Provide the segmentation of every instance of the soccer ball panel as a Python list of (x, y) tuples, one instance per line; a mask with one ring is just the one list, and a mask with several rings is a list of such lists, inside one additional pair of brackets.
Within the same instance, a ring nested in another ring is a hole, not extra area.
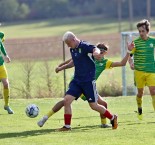
[(33, 104), (31, 104), (27, 106), (25, 110), (26, 115), (31, 118), (33, 118), (37, 117), (39, 113), (39, 109), (37, 105)]

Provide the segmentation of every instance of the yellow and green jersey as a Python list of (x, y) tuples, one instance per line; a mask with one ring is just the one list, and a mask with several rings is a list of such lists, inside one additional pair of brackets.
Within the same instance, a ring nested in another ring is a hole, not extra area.
[(0, 65), (3, 65), (4, 62), (3, 55), (6, 56), (6, 51), (4, 46), (2, 42), (4, 41), (4, 33), (0, 32)]
[(95, 60), (96, 72), (95, 79), (97, 80), (101, 73), (106, 69), (110, 69), (111, 67), (112, 61), (108, 60), (109, 59), (102, 58), (102, 59), (98, 61), (99, 60)]
[(155, 73), (155, 69), (154, 52), (155, 42), (155, 38), (151, 37), (150, 37), (146, 40), (144, 40), (139, 37), (140, 38), (138, 38), (134, 40), (135, 46), (135, 47), (132, 52), (133, 52), (134, 56), (134, 66), (135, 70), (147, 72), (151, 73)]

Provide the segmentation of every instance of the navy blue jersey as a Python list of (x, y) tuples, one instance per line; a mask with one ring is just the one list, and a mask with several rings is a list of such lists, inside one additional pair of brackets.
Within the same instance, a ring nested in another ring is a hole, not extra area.
[(93, 49), (96, 47), (93, 45), (89, 44), (89, 43), (84, 41), (80, 41), (80, 43), (78, 47), (76, 48), (70, 48), (70, 52), (74, 63), (75, 68), (74, 79), (79, 82), (85, 82), (95, 80), (95, 65), (93, 55), (92, 57)]

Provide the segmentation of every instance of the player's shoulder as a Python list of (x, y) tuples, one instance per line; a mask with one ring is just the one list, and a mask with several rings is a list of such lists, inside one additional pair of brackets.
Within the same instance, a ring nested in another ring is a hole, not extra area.
[(82, 40), (80, 43), (80, 46), (86, 47), (88, 46), (92, 46), (96, 47), (94, 45), (87, 41)]
[(4, 33), (2, 32), (0, 32), (0, 39), (3, 39), (4, 37)]
[(155, 41), (155, 37), (153, 36), (149, 36), (149, 39)]

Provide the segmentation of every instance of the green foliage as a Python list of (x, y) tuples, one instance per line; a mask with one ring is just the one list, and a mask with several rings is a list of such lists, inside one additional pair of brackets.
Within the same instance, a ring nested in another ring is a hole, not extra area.
[[(1, 0), (2, 8), (4, 4), (6, 17), (7, 18), (3, 17), (5, 22), (6, 21), (11, 21), (26, 19), (37, 19), (56, 18), (71, 17), (96, 15), (100, 14), (107, 17), (116, 18), (118, 17), (118, 6), (120, 3), (121, 7), (122, 14), (121, 18), (127, 18), (129, 15), (129, 4), (128, 0), (120, 0), (122, 1), (116, 0), (108, 0), (110, 1), (104, 0)], [(134, 17), (138, 17), (140, 16), (144, 17), (148, 15), (146, 14), (147, 10), (147, 5), (149, 6), (147, 2), (151, 2), (150, 3), (151, 16), (155, 16), (155, 13), (153, 5), (155, 5), (155, 1), (151, 0), (153, 1), (148, 0), (148, 1), (137, 0), (133, 2), (132, 3), (132, 11), (134, 15)], [(15, 11), (13, 10), (17, 8), (15, 4), (22, 5), (21, 6), (20, 10), (15, 12)], [(23, 4), (26, 5), (27, 8), (26, 8), (22, 6)], [(27, 15), (28, 13), (27, 12), (29, 11), (29, 15)], [(9, 10), (10, 6), (11, 4), (11, 10), (10, 8)], [(16, 15), (14, 15), (14, 11)], [(12, 16), (14, 17), (9, 17)]]
[(13, 20), (16, 13), (19, 5), (17, 1), (18, 0), (10, 0), (12, 1), (8, 0), (3, 1), (5, 0), (1, 0), (0, 3), (0, 7), (1, 21), (9, 20)]
[(122, 88), (120, 82), (114, 81), (115, 80), (110, 80), (104, 84), (105, 85), (101, 87), (103, 88), (100, 88), (99, 94), (102, 96), (121, 96), (122, 94)]
[(49, 18), (54, 17), (52, 18), (63, 16), (67, 16), (65, 15), (69, 13), (67, 13), (68, 11), (68, 0), (45, 0), (47, 1), (43, 0), (39, 0), (35, 2), (35, 4), (34, 2), (32, 7), (33, 11), (33, 16), (36, 18)]
[[(155, 132), (154, 126), (155, 118), (150, 96), (144, 96), (143, 101), (143, 114), (144, 116), (142, 121), (138, 121), (135, 111), (137, 109), (136, 105), (136, 101), (135, 97), (119, 97), (113, 98), (109, 97), (104, 99), (108, 102), (108, 107), (110, 111), (119, 115), (118, 119), (119, 125), (117, 130), (113, 130), (110, 128), (105, 129), (100, 127), (100, 119), (98, 113), (90, 109), (89, 105), (85, 102), (79, 99), (78, 101), (74, 101), (72, 107), (73, 111), (72, 122), (72, 132), (55, 132), (55, 129), (62, 127), (64, 123), (63, 118), (63, 109), (59, 112), (53, 115), (46, 123), (42, 128), (39, 128), (36, 123), (43, 115), (47, 113), (56, 102), (61, 99), (35, 99), (27, 100), (23, 99), (17, 100), (14, 99), (10, 101), (10, 104), (15, 111), (15, 115), (8, 115), (6, 111), (2, 109), (1, 110), (0, 120), (1, 124), (0, 140), (0, 144), (7, 145), (80, 145), (87, 145), (85, 144), (94, 145), (103, 145), (103, 143), (106, 145), (150, 145), (154, 145), (154, 137), (155, 139), (154, 130)], [(40, 112), (39, 116), (35, 118), (28, 118), (25, 113), (25, 109), (27, 105), (33, 103), (39, 106)], [(3, 100), (0, 101), (0, 106), (3, 106)], [(107, 120), (108, 124), (110, 122)]]
[(64, 93), (63, 78), (62, 72), (61, 72), (57, 74), (55, 72), (55, 68), (60, 62), (56, 60), (54, 61), (50, 61), (46, 63), (50, 63), (49, 67), (48, 69), (44, 67), (47, 67), (44, 61), (19, 61), (21, 62), (16, 61), (12, 62), (12, 64), (6, 64), (7, 69), (8, 71), (10, 84), (11, 92), (11, 98), (41, 98), (54, 97), (52, 98), (58, 97), (62, 97)]
[(18, 17), (16, 18), (22, 19), (26, 18), (26, 16), (30, 13), (30, 9), (29, 9), (28, 5), (27, 5), (23, 3), (18, 7), (18, 11), (16, 15)]
[(30, 11), (28, 5), (24, 4), (19, 5), (19, 4), (17, 0), (1, 0), (0, 3), (0, 7), (1, 19), (0, 21), (14, 21), (14, 20), (26, 18), (26, 17), (29, 13)]

